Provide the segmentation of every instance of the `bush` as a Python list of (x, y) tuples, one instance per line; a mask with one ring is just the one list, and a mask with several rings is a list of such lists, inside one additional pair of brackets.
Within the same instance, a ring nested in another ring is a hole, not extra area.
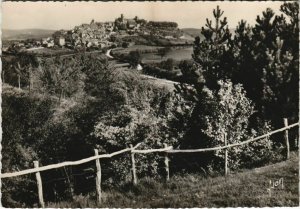
[[(126, 96), (125, 103), (115, 110), (108, 111), (100, 117), (97, 120), (93, 134), (96, 138), (91, 143), (100, 145), (103, 151), (109, 153), (129, 147), (130, 144), (135, 145), (140, 142), (142, 143), (139, 149), (158, 148), (162, 148), (166, 142), (169, 146), (176, 143), (178, 139), (170, 138), (170, 130), (168, 126), (168, 119), (171, 109), (171, 102), (169, 93), (162, 89), (156, 89), (146, 82), (144, 83), (132, 76), (129, 80), (125, 80), (125, 86), (127, 86), (127, 90), (123, 89), (122, 94)], [(146, 175), (155, 176), (159, 173), (159, 164), (161, 161), (158, 154), (151, 154), (147, 155), (137, 155), (137, 171), (140, 176)], [(115, 172), (115, 180), (127, 180), (131, 178), (130, 165), (130, 158), (122, 156), (123, 157), (112, 159), (111, 166), (118, 172)]]
[[(116, 113), (109, 113), (100, 118), (98, 123), (96, 124), (94, 133), (98, 140), (98, 143), (102, 149), (109, 153), (129, 147), (130, 144), (135, 145), (140, 142), (142, 143), (139, 149), (162, 148), (164, 142), (168, 142), (165, 137), (164, 128), (167, 124), (165, 119), (155, 115), (152, 109), (140, 110), (126, 106), (122, 106), (120, 110)], [(154, 176), (158, 174), (158, 167), (159, 159), (157, 154), (152, 154), (148, 155), (136, 155), (137, 167), (138, 167), (137, 172), (140, 175), (147, 175)], [(112, 166), (116, 172), (117, 179), (126, 180), (131, 179), (130, 164), (131, 166), (130, 156), (122, 157), (112, 159)]]
[[(8, 91), (4, 91), (2, 95), (2, 116), (4, 123), (2, 123), (3, 137), (1, 142), (2, 144), (2, 172), (4, 173), (33, 168), (33, 160), (40, 160), (40, 153), (37, 151), (45, 133), (43, 128), (48, 121), (52, 114), (53, 102), (48, 99), (41, 100), (40, 98), (29, 97), (27, 94), (18, 94), (18, 90), (12, 90)], [(37, 194), (34, 192), (36, 187), (34, 175), (3, 179), (2, 182), (2, 189), (3, 193), (2, 202), (5, 207), (16, 207), (33, 206), (33, 204), (37, 198)]]
[(127, 42), (123, 42), (122, 45), (123, 48), (128, 48), (129, 47), (129, 43)]
[[(251, 115), (253, 114), (254, 110), (250, 100), (246, 97), (246, 93), (243, 89), (241, 85), (234, 85), (229, 81), (219, 81), (220, 89), (217, 91), (212, 91), (208, 89), (204, 90), (205, 95), (204, 107), (205, 107), (203, 116), (204, 118), (204, 125), (201, 129), (202, 131), (207, 137), (209, 147), (224, 146), (224, 134), (227, 134), (227, 143), (232, 144), (237, 143), (250, 138), (250, 134), (248, 130), (248, 122)], [(240, 166), (240, 155), (243, 149), (239, 146), (236, 147), (230, 148), (228, 152), (228, 159), (230, 168), (234, 169)], [(224, 150), (219, 150), (215, 152), (215, 156), (219, 159), (224, 159)]]

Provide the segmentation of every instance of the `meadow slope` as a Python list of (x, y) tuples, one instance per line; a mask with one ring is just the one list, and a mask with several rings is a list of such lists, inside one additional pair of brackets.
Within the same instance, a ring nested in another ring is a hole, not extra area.
[[(158, 182), (152, 179), (141, 179), (135, 187), (131, 183), (123, 184), (117, 189), (105, 190), (103, 194), (103, 205), (97, 205), (94, 200), (94, 193), (87, 196), (76, 196), (72, 202), (49, 203), (47, 207), (131, 207), (135, 208), (140, 207), (250, 207), (299, 206), (299, 177), (298, 173), (299, 162), (298, 153), (294, 153), (290, 160), (263, 167), (232, 174), (226, 177), (222, 176), (216, 177), (203, 177), (199, 175), (193, 175), (187, 174), (180, 176), (173, 176), (168, 183), (162, 182)], [(268, 190), (270, 187), (270, 180), (274, 181), (278, 180), (283, 177), (283, 187), (279, 186), (271, 190), (271, 196)]]

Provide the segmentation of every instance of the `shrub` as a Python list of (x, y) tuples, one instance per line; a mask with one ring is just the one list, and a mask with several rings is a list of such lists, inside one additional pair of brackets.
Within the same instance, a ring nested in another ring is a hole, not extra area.
[[(227, 143), (230, 144), (237, 143), (249, 138), (250, 134), (248, 131), (248, 122), (251, 115), (253, 114), (254, 110), (250, 100), (246, 97), (246, 93), (243, 89), (241, 85), (234, 85), (229, 81), (219, 81), (220, 89), (217, 91), (212, 91), (208, 89), (204, 90), (205, 95), (206, 94), (204, 103), (205, 107), (204, 114), (204, 125), (201, 129), (203, 133), (207, 136), (208, 143), (210, 147), (223, 146), (224, 144), (224, 134), (227, 134)], [(240, 163), (240, 155), (242, 150), (239, 145), (228, 150), (229, 166), (234, 169), (238, 167)], [(219, 150), (215, 152), (215, 157), (223, 159), (224, 157), (224, 150)]]
[[(94, 133), (98, 140), (98, 143), (102, 149), (109, 153), (123, 149), (131, 144), (135, 145), (140, 142), (142, 143), (139, 149), (162, 148), (164, 142), (168, 142), (165, 137), (164, 128), (167, 124), (165, 119), (155, 115), (152, 109), (140, 110), (126, 106), (122, 106), (120, 110), (116, 113), (109, 113), (99, 119), (99, 122), (96, 124)], [(136, 155), (137, 167), (138, 167), (137, 172), (140, 175), (146, 175), (154, 176), (158, 174), (158, 167), (159, 159), (157, 154), (152, 154), (148, 155)], [(116, 169), (116, 179), (127, 180), (131, 178), (131, 173), (129, 169), (131, 164), (129, 156), (122, 157), (112, 159), (112, 166), (115, 171)]]
[(123, 48), (128, 48), (129, 44), (128, 42), (123, 42), (122, 45)]
[[(122, 94), (126, 96), (125, 103), (115, 110), (108, 111), (97, 119), (93, 133), (95, 139), (91, 143), (99, 145), (105, 152), (109, 153), (129, 147), (130, 144), (135, 145), (140, 142), (142, 143), (139, 149), (156, 148), (162, 148), (166, 142), (169, 146), (177, 142), (177, 138), (171, 138), (170, 130), (168, 126), (168, 119), (171, 108), (171, 102), (169, 93), (162, 89), (156, 89), (146, 82), (144, 83), (131, 76), (129, 80), (125, 80), (125, 85), (127, 89), (123, 89)], [(159, 166), (160, 160), (158, 154), (154, 154), (142, 155), (138, 154), (136, 158), (138, 167), (137, 171), (140, 176), (146, 175), (155, 176), (159, 173)], [(130, 160), (129, 156), (121, 157), (111, 161), (112, 167), (118, 172), (115, 172), (115, 180), (127, 180), (131, 178), (130, 165)]]

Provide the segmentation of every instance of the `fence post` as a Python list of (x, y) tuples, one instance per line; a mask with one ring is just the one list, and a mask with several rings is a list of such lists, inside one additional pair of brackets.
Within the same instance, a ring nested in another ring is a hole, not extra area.
[(2, 68), (2, 83), (5, 83), (5, 72)]
[[(166, 174), (166, 181), (169, 181), (170, 177), (169, 176), (169, 160), (167, 152), (165, 154), (165, 161), (164, 159)], [(167, 146), (167, 145), (165, 142), (164, 145), (165, 149)]]
[[(226, 147), (225, 150), (225, 177), (228, 173), (228, 151)], [(223, 138), (224, 136), (224, 146), (227, 146), (227, 135), (225, 132)]]
[[(101, 195), (102, 197), (101, 190), (101, 172), (100, 159), (98, 159), (100, 158), (96, 159), (96, 166), (97, 170), (96, 177), (96, 186), (97, 200), (100, 205), (102, 201), (101, 198), (102, 200)], [(98, 156), (98, 149), (94, 149), (95, 155), (96, 156)]]
[[(38, 191), (39, 203), (42, 208), (45, 208), (45, 204), (43, 198), (43, 193), (42, 182), (40, 172), (36, 172), (36, 176), (37, 182)], [(39, 163), (38, 161), (34, 161), (34, 167), (37, 168), (39, 167)]]
[(134, 184), (137, 184), (137, 177), (136, 173), (135, 160), (134, 153), (132, 152), (133, 150), (133, 146), (134, 145), (130, 144), (131, 151), (131, 155), (132, 167), (133, 181)]
[(20, 81), (20, 74), (18, 74), (18, 88), (20, 89), (21, 88)]
[[(287, 154), (286, 158), (289, 159), (290, 157), (290, 148), (288, 134), (288, 129), (286, 129), (285, 132), (285, 139), (287, 150)], [(284, 118), (284, 126), (287, 127), (288, 125), (288, 119), (286, 118)]]

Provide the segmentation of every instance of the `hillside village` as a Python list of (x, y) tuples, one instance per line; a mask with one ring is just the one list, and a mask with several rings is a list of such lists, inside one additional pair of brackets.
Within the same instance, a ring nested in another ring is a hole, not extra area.
[[(181, 41), (185, 39), (184, 33), (178, 28), (178, 24), (174, 22), (163, 22), (147, 21), (143, 19), (139, 19), (137, 16), (132, 19), (125, 18), (122, 13), (115, 21), (107, 22), (97, 22), (93, 20), (88, 24), (83, 24), (75, 27), (71, 30), (60, 30), (55, 32), (49, 37), (43, 38), (40, 40), (34, 39), (15, 41), (8, 47), (3, 49), (4, 52), (10, 52), (29, 51), (40, 50), (44, 48), (55, 49), (67, 48), (72, 50), (77, 49), (95, 49), (114, 48), (120, 46), (125, 46), (134, 45), (135, 43), (132, 39), (128, 39), (128, 37), (132, 37), (136, 39), (143, 37), (147, 39), (177, 40)], [(187, 43), (186, 41), (182, 43)]]

